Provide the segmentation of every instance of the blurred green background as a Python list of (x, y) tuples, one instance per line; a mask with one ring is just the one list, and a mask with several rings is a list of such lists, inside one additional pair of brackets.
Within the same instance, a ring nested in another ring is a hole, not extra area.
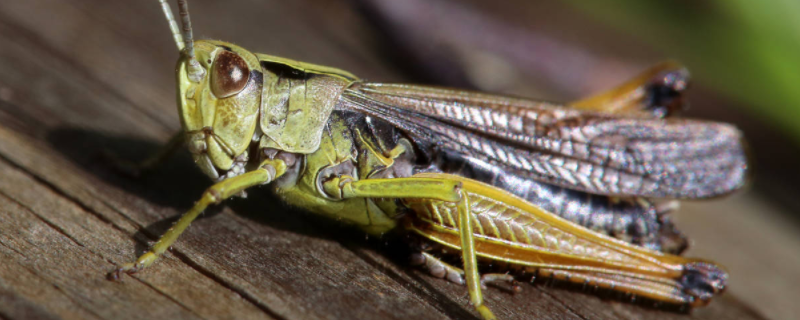
[(796, 141), (800, 142), (800, 69), (800, 1), (782, 0), (751, 1), (745, 0), (669, 1), (644, 1), (630, 0), (584, 1), (568, 0), (575, 9), (623, 32), (629, 33), (656, 49), (672, 56), (689, 66), (697, 81), (739, 101), (748, 108), (750, 113), (779, 126)]

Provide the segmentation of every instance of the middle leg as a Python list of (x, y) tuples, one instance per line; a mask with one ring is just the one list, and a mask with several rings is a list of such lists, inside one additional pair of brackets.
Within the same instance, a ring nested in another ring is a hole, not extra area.
[[(419, 252), (412, 255), (411, 263), (416, 266), (420, 266), (427, 270), (432, 276), (445, 279), (456, 284), (465, 285), (464, 271), (461, 269), (445, 262), (428, 252)], [(488, 284), (493, 283), (496, 285), (499, 283), (508, 283), (511, 287), (511, 291), (516, 293), (522, 290), (518, 283), (513, 275), (506, 273), (486, 273), (481, 275), (480, 280), (481, 289), (486, 289)]]

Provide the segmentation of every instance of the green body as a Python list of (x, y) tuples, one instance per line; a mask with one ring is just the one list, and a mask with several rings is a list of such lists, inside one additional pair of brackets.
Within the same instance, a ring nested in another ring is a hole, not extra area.
[[(231, 96), (222, 98), (215, 96), (210, 87), (211, 76), (204, 77), (198, 82), (191, 81), (187, 74), (187, 64), (185, 58), (178, 61), (178, 104), (183, 127), (189, 138), (190, 147), (198, 164), (204, 172), (215, 178), (214, 167), (220, 170), (230, 170), (237, 158), (248, 152), (253, 141), (259, 141), (259, 149), (272, 148), (288, 152), (304, 154), (316, 151), (319, 146), (323, 128), (342, 90), (355, 80), (354, 76), (344, 71), (266, 55), (257, 55), (232, 44), (216, 41), (196, 41), (195, 46), (198, 60), (203, 68), (211, 69), (215, 56), (224, 51), (230, 51), (243, 58), (250, 70), (261, 73), (261, 82), (251, 75), (250, 80), (243, 90)], [(191, 148), (194, 141), (203, 141), (205, 148)], [(276, 66), (273, 70), (262, 68), (262, 64)], [(303, 77), (292, 77), (291, 71), (299, 72)]]
[[(224, 51), (231, 51), (242, 57), (250, 69), (261, 72), (262, 82), (251, 80), (242, 91), (229, 97), (217, 98), (210, 88), (211, 76), (205, 77), (198, 82), (189, 81), (184, 59), (179, 62), (178, 83), (180, 113), (195, 160), (203, 171), (216, 180), (232, 177), (230, 173), (237, 161), (246, 166), (254, 160), (250, 152), (257, 149), (259, 157), (265, 149), (295, 154), (301, 163), (290, 168), (290, 174), (275, 183), (276, 193), (291, 205), (360, 227), (371, 234), (382, 234), (394, 228), (397, 223), (393, 217), (396, 213), (393, 201), (377, 201), (370, 199), (334, 199), (319, 188), (324, 177), (319, 176), (329, 168), (344, 167), (352, 168), (352, 177), (363, 179), (389, 165), (393, 161), (382, 154), (390, 150), (376, 150), (362, 141), (355, 141), (350, 129), (342, 120), (328, 121), (341, 93), (358, 78), (342, 70), (261, 54), (255, 54), (232, 44), (216, 41), (196, 41), (195, 46), (201, 66), (210, 70), (217, 54)], [(198, 140), (207, 146), (203, 148), (191, 147)], [(363, 152), (361, 160), (357, 159), (357, 152)]]
[(276, 193), (289, 204), (335, 220), (358, 226), (370, 234), (380, 235), (394, 228), (397, 224), (397, 209), (394, 201), (390, 200), (367, 198), (335, 199), (325, 193), (320, 187), (319, 181), (323, 181), (327, 177), (320, 177), (332, 169), (341, 168), (348, 172), (341, 172), (357, 179), (366, 179), (376, 172), (391, 166), (391, 160), (384, 157), (379, 151), (366, 149), (360, 161), (354, 151), (358, 151), (357, 141), (349, 139), (350, 128), (340, 119), (334, 119), (329, 123), (331, 131), (323, 135), (320, 141), (319, 147), (316, 151), (305, 156), (304, 165), (300, 168), (295, 182), (286, 183), (276, 182)]
[[(567, 163), (572, 148), (560, 149), (561, 143), (588, 143), (598, 151), (617, 152), (598, 128), (609, 131), (615, 142), (647, 138), (673, 148), (674, 132), (689, 128), (707, 128), (724, 136), (680, 136), (681, 141), (725, 141), (719, 153), (735, 155), (730, 160), (742, 162), (738, 131), (719, 124), (666, 122), (640, 110), (646, 99), (641, 89), (650, 85), (646, 76), (613, 93), (576, 104), (572, 109), (523, 99), (418, 86), (363, 84), (349, 72), (248, 51), (232, 44), (218, 41), (192, 41), (190, 31), (182, 36), (167, 6), (163, 7), (177, 39), (186, 38), (177, 70), (178, 103), (184, 137), (198, 167), (216, 182), (200, 199), (146, 254), (118, 269), (115, 274), (136, 272), (152, 264), (204, 209), (255, 186), (270, 184), (276, 194), (292, 206), (361, 228), (369, 234), (381, 235), (398, 227), (460, 253), (464, 269), (448, 266), (428, 254), (428, 264), (447, 269), (449, 280), (467, 284), (470, 302), (485, 319), (495, 318), (483, 302), (477, 258), (499, 262), (527, 272), (538, 272), (673, 303), (701, 305), (724, 288), (727, 274), (711, 263), (653, 251), (613, 239), (566, 220), (492, 183), (482, 183), (459, 171), (450, 174), (433, 161), (439, 146), (474, 155), (473, 160), (482, 161), (501, 154), (506, 165), (529, 166), (522, 172), (559, 186), (611, 194), (626, 193), (609, 187), (630, 187), (638, 193), (642, 186), (622, 184), (592, 176), (610, 164), (589, 167), (593, 185), (576, 178), (588, 172), (574, 162)], [(740, 171), (729, 171), (731, 185), (719, 189), (721, 194), (740, 187)], [(534, 136), (553, 138), (552, 143), (525, 145)], [(648, 172), (628, 173), (637, 181), (649, 181)], [(184, 31), (190, 30), (185, 1), (182, 5)], [(648, 189), (642, 196), (664, 192), (677, 194), (675, 190)], [(705, 168), (687, 168), (686, 173), (691, 178)], [(546, 153), (545, 158), (523, 157), (533, 151)], [(622, 149), (619, 159), (639, 156), (625, 153), (633, 144)], [(568, 131), (575, 124), (590, 126), (586, 130)], [(619, 124), (637, 129), (614, 133)], [(614, 170), (628, 169), (624, 163), (610, 163)], [(655, 69), (655, 74), (672, 70), (669, 66)], [(585, 205), (589, 200), (579, 198), (572, 204)], [(584, 136), (599, 131), (595, 139)], [(550, 170), (536, 172), (544, 164)], [(499, 171), (494, 179), (505, 179)]]

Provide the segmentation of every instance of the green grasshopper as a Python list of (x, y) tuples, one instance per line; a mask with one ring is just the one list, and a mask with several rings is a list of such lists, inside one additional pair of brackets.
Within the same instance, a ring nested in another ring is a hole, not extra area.
[[(433, 275), (466, 285), (470, 302), (484, 319), (495, 318), (482, 299), (481, 283), (494, 280), (515, 281), (510, 273), (479, 274), (479, 262), (505, 265), (516, 274), (548, 277), (621, 292), (673, 304), (700, 306), (725, 289), (728, 276), (722, 267), (708, 261), (677, 256), (686, 246), (686, 239), (671, 225), (667, 213), (675, 208), (676, 200), (717, 197), (737, 190), (745, 183), (748, 166), (740, 131), (728, 124), (677, 118), (672, 115), (683, 106), (681, 95), (688, 81), (688, 73), (676, 63), (662, 63), (614, 90), (570, 104), (560, 105), (512, 97), (414, 85), (370, 83), (342, 70), (252, 52), (222, 41), (193, 41), (187, 1), (179, 1), (182, 31), (165, 0), (160, 1), (181, 54), (177, 72), (177, 99), (183, 129), (162, 152), (142, 164), (148, 168), (184, 142), (201, 170), (216, 182), (184, 216), (144, 255), (110, 273), (114, 278), (149, 267), (209, 205), (217, 204), (252, 187), (269, 185), (277, 196), (293, 206), (356, 226), (375, 236), (399, 231), (420, 240), (415, 262), (426, 266)], [(460, 253), (464, 268), (447, 264), (436, 255), (446, 251)]]

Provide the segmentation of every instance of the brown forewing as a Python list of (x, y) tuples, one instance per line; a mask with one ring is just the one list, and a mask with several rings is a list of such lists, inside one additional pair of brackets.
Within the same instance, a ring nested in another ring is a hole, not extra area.
[(355, 109), (383, 119), (399, 127), (420, 145), (432, 151), (449, 150), (468, 155), (528, 178), (590, 193), (617, 196), (638, 196), (654, 198), (706, 198), (726, 194), (742, 186), (746, 180), (747, 162), (740, 130), (729, 124), (685, 119), (658, 119), (635, 116), (629, 117), (582, 111), (549, 103), (511, 97), (414, 85), (359, 83), (348, 89), (341, 97), (339, 107)]

